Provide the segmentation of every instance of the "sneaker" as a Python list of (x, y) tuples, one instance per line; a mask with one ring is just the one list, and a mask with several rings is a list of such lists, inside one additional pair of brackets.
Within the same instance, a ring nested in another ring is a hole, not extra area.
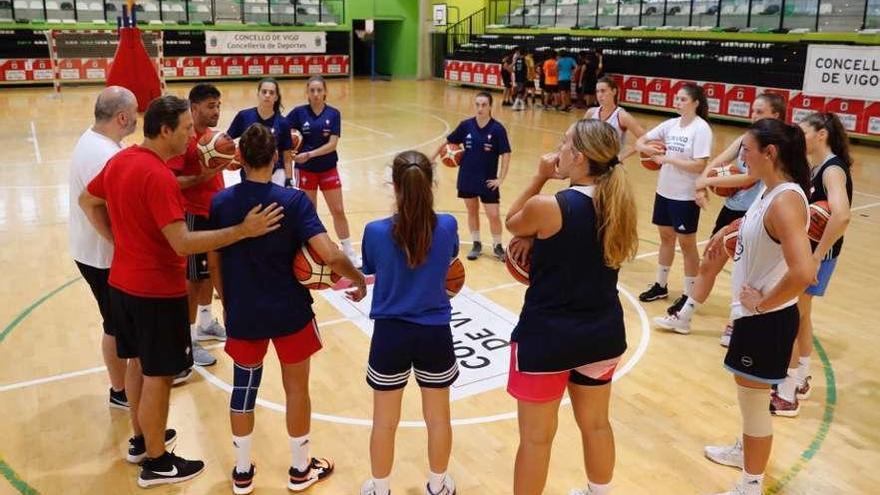
[(204, 462), (197, 460), (187, 460), (166, 451), (162, 456), (156, 459), (148, 459), (144, 461), (138, 480), (138, 485), (142, 488), (163, 484), (177, 483), (189, 480), (197, 476), (203, 472), (205, 467)]
[(514, 104), (512, 103), (507, 101), (503, 101), (505, 102), (502, 102), (502, 106), (511, 106)]
[(679, 334), (686, 335), (690, 333), (690, 320), (680, 319), (677, 314), (672, 314), (671, 316), (659, 317), (653, 318), (654, 324), (658, 327), (664, 329), (671, 330)]
[(226, 341), (226, 330), (218, 321), (216, 317), (212, 321), (205, 329), (198, 325), (196, 333), (196, 341), (203, 341), (214, 340), (222, 342)]
[(114, 408), (125, 410), (129, 410), (129, 405), (127, 397), (124, 389), (119, 391), (114, 391), (111, 386), (109, 393), (109, 407)]
[(494, 256), (499, 260), (503, 262), (507, 261), (506, 260), (506, 254), (504, 249), (501, 244), (496, 244), (494, 247), (493, 252)]
[(171, 385), (174, 386), (184, 383), (190, 379), (193, 373), (192, 367), (182, 371), (175, 376)]
[(661, 286), (656, 282), (650, 286), (649, 289), (639, 295), (639, 300), (643, 302), (648, 302), (661, 299), (666, 299), (668, 296), (668, 290), (666, 286)]
[(771, 393), (770, 410), (771, 414), (784, 417), (796, 417), (799, 413), (799, 402), (797, 397), (795, 397), (794, 401), (790, 402), (784, 399), (775, 391)]
[(802, 384), (797, 387), (796, 392), (796, 396), (798, 400), (805, 400), (810, 397), (811, 389), (810, 381), (812, 377), (811, 376), (807, 376)]
[(672, 315), (680, 312), (683, 307), (687, 301), (688, 296), (684, 294), (678, 297), (673, 304), (667, 308), (667, 314)]
[(216, 358), (214, 357), (205, 349), (197, 342), (192, 342), (192, 351), (193, 361), (195, 365), (204, 366), (210, 366), (216, 364)]
[[(360, 490), (360, 495), (377, 495), (376, 487), (372, 479), (368, 479), (370, 480), (365, 481)], [(390, 489), (387, 495), (391, 495)]]
[(298, 471), (292, 467), (289, 470), (289, 479), (288, 490), (296, 492), (305, 490), (316, 483), (322, 481), (332, 474), (334, 467), (333, 461), (325, 458), (315, 458), (313, 457), (307, 469), (302, 472)]
[(744, 456), (742, 442), (739, 437), (733, 445), (717, 446), (705, 446), (704, 451), (705, 457), (718, 464), (742, 469)]
[(467, 256), (467, 260), (476, 260), (481, 255), (482, 247), (481, 242), (477, 241), (473, 243), (473, 246)]
[[(141, 435), (130, 437), (128, 453), (126, 457), (126, 461), (133, 464), (140, 464), (146, 457), (146, 449), (144, 437)], [(166, 429), (165, 434), (165, 445), (166, 449), (173, 449), (177, 439), (177, 435), (175, 429)]]
[(740, 481), (732, 490), (719, 493), (714, 495), (748, 495), (748, 493), (741, 483)]
[(728, 323), (725, 328), (720, 338), (720, 345), (725, 348), (729, 347), (730, 342), (733, 331), (733, 326)]
[(253, 480), (255, 473), (255, 465), (251, 464), (249, 472), (241, 473), (237, 472), (236, 467), (233, 468), (232, 473), (233, 484), (232, 485), (233, 493), (237, 495), (242, 495), (251, 493), (254, 489)]
[(439, 491), (435, 492), (431, 490), (430, 483), (426, 483), (425, 492), (426, 495), (456, 495), (456, 489), (454, 481), (448, 474), (443, 477), (443, 484)]

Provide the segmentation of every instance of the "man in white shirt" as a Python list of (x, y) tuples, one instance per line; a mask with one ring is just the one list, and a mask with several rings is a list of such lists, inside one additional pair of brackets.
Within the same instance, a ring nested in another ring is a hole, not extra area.
[(109, 406), (127, 410), (129, 406), (125, 390), (126, 360), (117, 357), (116, 341), (110, 319), (108, 275), (113, 255), (112, 233), (96, 231), (77, 202), (79, 196), (91, 180), (102, 170), (109, 158), (121, 149), (121, 140), (135, 131), (137, 123), (137, 103), (135, 95), (127, 89), (119, 86), (110, 86), (100, 92), (94, 107), (95, 124), (82, 134), (73, 151), (69, 179), (70, 190), (69, 236), (70, 252), (81, 274), (89, 285), (98, 305), (103, 321), (102, 352), (111, 383)]

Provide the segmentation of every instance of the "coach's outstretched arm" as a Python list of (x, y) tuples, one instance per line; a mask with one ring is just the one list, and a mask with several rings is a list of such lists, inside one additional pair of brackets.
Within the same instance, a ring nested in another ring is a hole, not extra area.
[(171, 223), (160, 229), (172, 248), (181, 256), (212, 251), (229, 245), (247, 238), (260, 236), (278, 229), (283, 216), (283, 208), (273, 202), (267, 208), (260, 205), (253, 207), (243, 221), (238, 225), (217, 230), (190, 232), (183, 220)]

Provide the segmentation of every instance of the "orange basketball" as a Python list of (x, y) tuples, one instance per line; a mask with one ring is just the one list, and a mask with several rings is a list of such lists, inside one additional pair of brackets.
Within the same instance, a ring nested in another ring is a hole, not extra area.
[(519, 237), (514, 237), (510, 242), (507, 249), (505, 264), (508, 270), (515, 280), (525, 285), (529, 285), (530, 258), (531, 254), (530, 252), (526, 264), (519, 264), (510, 253), (511, 248), (524, 240)]
[(236, 146), (234, 141), (229, 136), (222, 132), (218, 132), (208, 129), (199, 140), (197, 146), (200, 160), (203, 166), (209, 169), (215, 169), (229, 166), (231, 162), (235, 159)]
[(227, 170), (232, 171), (236, 171), (242, 168), (243, 160), (241, 156), (240, 148), (236, 146), (233, 160), (227, 166)]
[(643, 167), (649, 170), (654, 171), (660, 170), (661, 164), (656, 163), (652, 158), (655, 155), (666, 153), (666, 147), (664, 141), (660, 140), (649, 140), (646, 144), (656, 150), (656, 152), (649, 155), (640, 152), (641, 163)]
[(295, 276), (300, 283), (307, 288), (313, 290), (323, 290), (331, 287), (342, 277), (335, 273), (327, 266), (316, 252), (306, 243), (295, 256), (293, 263), (293, 271)]
[(292, 152), (297, 153), (301, 147), (303, 139), (302, 135), (299, 131), (295, 129), (291, 129), (290, 133), (292, 144)]
[(459, 166), (464, 150), (461, 145), (453, 143), (448, 143), (443, 146), (440, 154), (441, 162), (448, 167), (454, 168)]
[(815, 242), (819, 242), (823, 235), (828, 221), (831, 215), (831, 210), (828, 202), (823, 200), (809, 205), (809, 212), (810, 220), (808, 234), (809, 239)]
[(733, 221), (722, 229), (724, 249), (730, 258), (733, 258), (736, 252), (740, 226), (742, 222), (742, 218), (740, 218)]
[(458, 294), (464, 285), (465, 281), (465, 268), (459, 258), (454, 258), (450, 264), (445, 283), (447, 294), (451, 299)]
[[(721, 167), (713, 168), (708, 172), (708, 177), (724, 177), (728, 176), (741, 175), (742, 173), (739, 168), (733, 165), (728, 165)], [(721, 197), (730, 197), (742, 188), (736, 187), (716, 187), (710, 186), (708, 190)]]

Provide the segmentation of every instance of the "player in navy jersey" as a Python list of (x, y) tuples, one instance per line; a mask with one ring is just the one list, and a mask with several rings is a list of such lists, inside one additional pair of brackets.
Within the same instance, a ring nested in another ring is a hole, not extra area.
[[(274, 78), (264, 78), (258, 84), (258, 106), (239, 111), (234, 118), (226, 133), (234, 139), (239, 138), (253, 123), (259, 123), (270, 129), (277, 143), (278, 157), (274, 165), (272, 176), (273, 183), (287, 187), (293, 187), (293, 173), (292, 164), (293, 160), (292, 143), (290, 135), (290, 128), (282, 113), (283, 107), (279, 84)], [(241, 176), (243, 181), (246, 173), (242, 171)]]
[(296, 280), (292, 268), (294, 256), (307, 243), (335, 272), (352, 280), (355, 287), (347, 294), (356, 302), (366, 295), (365, 279), (329, 238), (312, 204), (303, 192), (278, 186), (270, 182), (272, 167), (278, 154), (274, 137), (269, 128), (255, 123), (244, 132), (239, 143), (247, 180), (215, 195), (211, 205), (210, 222), (218, 228), (235, 224), (257, 205), (275, 203), (284, 207), (284, 216), (278, 229), (266, 235), (238, 242), (208, 254), (212, 275), (224, 305), (228, 337), (225, 349), (234, 362), (234, 387), (230, 403), (235, 465), (232, 475), (234, 493), (249, 493), (253, 488), (254, 465), (250, 456), (254, 418), (253, 412), (262, 374), (262, 365), (270, 339), (278, 355), (287, 402), (287, 428), (292, 457), (288, 487), (292, 491), (301, 491), (326, 478), (333, 470), (333, 461), (309, 456), (309, 437), (311, 408), (308, 388), (310, 357), (322, 347), (311, 304), (310, 292)]
[(362, 487), (361, 495), (388, 495), (394, 452), (394, 439), (400, 416), (403, 393), (412, 368), (421, 389), (424, 416), (428, 432), (428, 452), (430, 472), (426, 486), (426, 495), (454, 495), (456, 491), (452, 478), (446, 473), (452, 446), (452, 436), (449, 401), (449, 388), (459, 375), (450, 327), (451, 309), (445, 283), (451, 261), (457, 257), (459, 244), (456, 219), (448, 214), (436, 214), (433, 209), (433, 171), (431, 162), (419, 151), (405, 151), (396, 156), (392, 165), (392, 177), (396, 201), (396, 212), (391, 217), (371, 222), (365, 228), (362, 248), (364, 273), (376, 275), (370, 316), (374, 322), (366, 381), (374, 390), (374, 413), (370, 445), (372, 476)]
[(299, 131), (304, 138), (300, 151), (294, 156), (297, 186), (317, 205), (317, 192), (320, 187), (332, 217), (334, 228), (344, 252), (356, 267), (360, 267), (361, 261), (351, 244), (349, 226), (345, 213), (340, 178), (337, 167), (338, 155), (336, 150), (341, 133), (341, 115), (339, 110), (327, 104), (327, 88), (325, 80), (319, 76), (312, 76), (307, 83), (308, 104), (295, 107), (287, 116), (290, 127)]
[[(602, 121), (582, 119), (567, 129), (559, 151), (542, 156), (535, 177), (510, 208), (506, 222), (509, 233), (527, 240), (509, 254), (521, 263), (530, 255), (530, 282), (518, 323), (512, 335), (508, 392), (517, 399), (520, 441), (515, 464), (513, 490), (514, 495), (538, 495), (544, 491), (561, 398), (567, 387), (583, 444), (588, 485), (585, 491), (576, 489), (573, 494), (608, 495), (616, 456), (613, 435), (608, 416), (612, 375), (626, 347), (623, 311), (616, 288), (620, 264), (634, 257), (638, 247), (636, 209), (632, 189), (617, 158), (620, 148), (618, 132)], [(539, 194), (549, 179), (567, 179), (571, 185), (554, 196)]]
[[(511, 149), (506, 130), (503, 125), (491, 116), (492, 98), (490, 93), (481, 90), (475, 97), (476, 116), (462, 121), (447, 138), (446, 142), (463, 145), (464, 149), (459, 168), (457, 182), (458, 197), (463, 199), (468, 213), (468, 226), (472, 236), (473, 246), (467, 257), (470, 261), (477, 259), (482, 251), (480, 232), (479, 203), (483, 203), (484, 210), (488, 218), (493, 242), (493, 254), (503, 262), (505, 256), (502, 244), (502, 226), (500, 216), (500, 188), (504, 181), (508, 172)], [(432, 159), (437, 159), (445, 143), (438, 148)]]

